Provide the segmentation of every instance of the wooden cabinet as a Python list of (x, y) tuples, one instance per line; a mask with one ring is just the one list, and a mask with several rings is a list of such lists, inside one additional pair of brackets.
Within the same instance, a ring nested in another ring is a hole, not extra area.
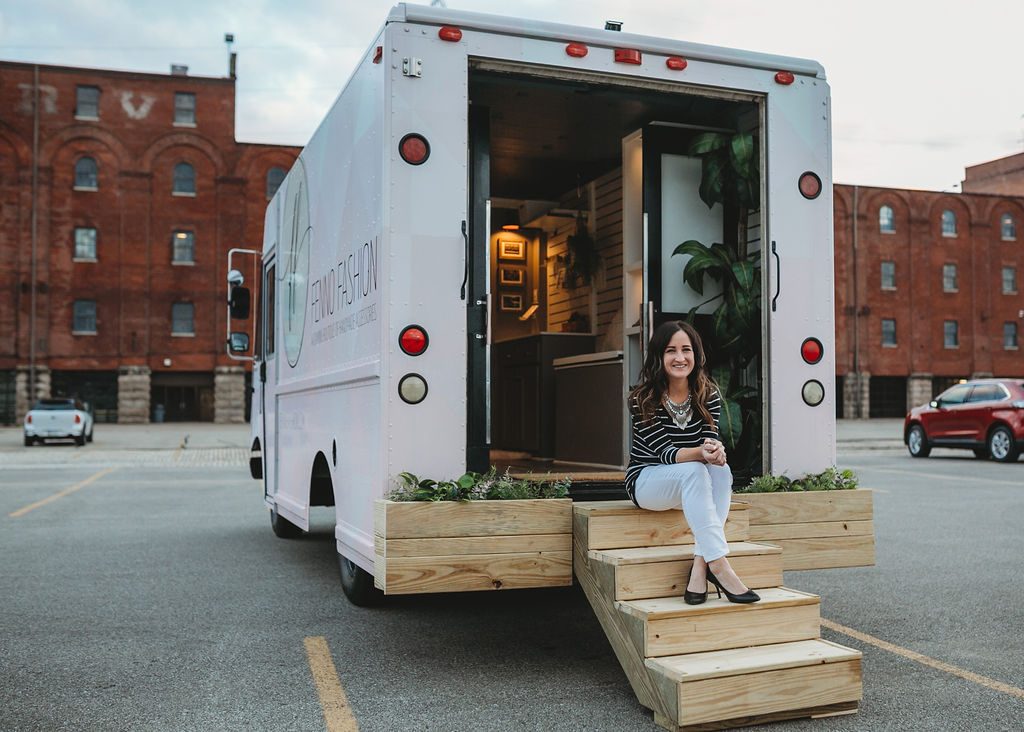
[(536, 335), (492, 344), (492, 385), (491, 445), (495, 449), (528, 452), (539, 457), (553, 457), (555, 425), (555, 381), (552, 363), (555, 359), (593, 352), (595, 338), (591, 335), (564, 333), (543, 333)]

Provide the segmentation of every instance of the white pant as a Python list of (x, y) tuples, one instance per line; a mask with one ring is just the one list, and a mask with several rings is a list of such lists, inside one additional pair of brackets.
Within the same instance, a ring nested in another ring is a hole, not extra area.
[(641, 508), (657, 511), (682, 508), (686, 519), (694, 535), (695, 554), (710, 562), (729, 553), (723, 527), (728, 516), (731, 496), (732, 474), (728, 466), (716, 466), (695, 461), (668, 465), (654, 465), (643, 468), (636, 481), (635, 492), (636, 501)]

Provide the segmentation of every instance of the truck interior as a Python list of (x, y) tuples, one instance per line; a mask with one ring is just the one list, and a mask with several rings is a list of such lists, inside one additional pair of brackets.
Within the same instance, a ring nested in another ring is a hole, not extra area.
[[(707, 131), (760, 133), (762, 112), (758, 99), (731, 94), (625, 86), (608, 79), (565, 79), (471, 67), (469, 90), (471, 114), (483, 120), (471, 142), (472, 157), (486, 157), (486, 243), (477, 240), (474, 251), (487, 246), (490, 337), (490, 462), (501, 470), (589, 474), (596, 480), (618, 477), (629, 458), (623, 398), (639, 373), (644, 345), (644, 311), (647, 307), (652, 329), (665, 320), (685, 318), (692, 304), (708, 298), (688, 289), (681, 276), (686, 259), (670, 254), (683, 240), (726, 241), (737, 228), (736, 211), (711, 211), (699, 198), (701, 161), (685, 154), (693, 137)], [(751, 251), (759, 250), (760, 211), (756, 211), (746, 233)], [(710, 325), (713, 303), (698, 310), (695, 323), (702, 335)], [(654, 237), (650, 220), (644, 237), (644, 215), (666, 222)], [(646, 238), (648, 288), (644, 288)]]

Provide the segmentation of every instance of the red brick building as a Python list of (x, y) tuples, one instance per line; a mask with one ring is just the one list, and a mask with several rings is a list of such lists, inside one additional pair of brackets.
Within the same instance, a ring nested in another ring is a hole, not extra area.
[[(908, 406), (922, 404), (959, 379), (984, 376), (1024, 377), (1024, 358), (1019, 350), (1024, 320), (1024, 177), (1019, 170), (1016, 187), (1007, 186), (1005, 174), (989, 177), (999, 186), (994, 193), (950, 193), (839, 185), (834, 188), (837, 381), (837, 412), (844, 417), (903, 416)], [(1014, 167), (993, 161), (986, 170), (993, 173)], [(1018, 170), (1024, 163), (1024, 156), (1016, 156)], [(983, 166), (968, 169), (968, 181), (974, 171)]]
[(0, 62), (0, 423), (19, 420), (29, 404), (33, 376), (35, 397), (74, 393), (93, 403), (99, 419), (144, 423), (153, 417), (242, 421), (247, 372), (224, 354), (227, 249), (238, 246), (261, 247), (264, 208), (300, 149), (235, 141), (235, 79), (188, 76), (184, 69), (165, 75)]

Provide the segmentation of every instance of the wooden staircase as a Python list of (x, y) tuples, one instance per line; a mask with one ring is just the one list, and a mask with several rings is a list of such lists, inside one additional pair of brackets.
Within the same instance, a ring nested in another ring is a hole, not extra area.
[(730, 563), (743, 581), (761, 595), (761, 602), (741, 606), (716, 597), (712, 586), (707, 603), (691, 606), (682, 599), (693, 555), (693, 537), (681, 511), (652, 512), (639, 510), (629, 501), (575, 502), (573, 518), (574, 570), (640, 702), (653, 711), (656, 723), (669, 730), (723, 729), (796, 718), (856, 713), (862, 694), (860, 652), (820, 639), (819, 597), (782, 587), (782, 548), (748, 542), (747, 504), (733, 503), (724, 531), (730, 544)]

